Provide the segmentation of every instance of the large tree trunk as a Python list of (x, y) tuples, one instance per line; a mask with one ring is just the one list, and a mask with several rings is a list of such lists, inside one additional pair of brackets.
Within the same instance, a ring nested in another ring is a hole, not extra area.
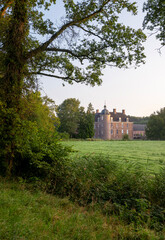
[(4, 157), (7, 164), (7, 171), (9, 176), (12, 171), (13, 166), (13, 162), (16, 145), (16, 139), (18, 139), (19, 114), (21, 107), (20, 101), (21, 103), (22, 88), (23, 84), (25, 63), (24, 59), (25, 53), (25, 41), (27, 29), (27, 0), (15, 0), (13, 5), (12, 14), (9, 26), (7, 30), (7, 39), (4, 45), (4, 50), (6, 54), (4, 65), (5, 65), (5, 73), (1, 81), (1, 99), (5, 107), (5, 113), (3, 116), (3, 129), (2, 133), (3, 137), (3, 143)]

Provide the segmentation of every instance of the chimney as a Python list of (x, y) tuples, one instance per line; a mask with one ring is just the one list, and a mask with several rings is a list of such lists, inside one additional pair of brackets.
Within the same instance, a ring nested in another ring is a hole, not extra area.
[(123, 108), (122, 113), (123, 114), (125, 115), (125, 110)]
[(96, 113), (99, 113), (99, 109), (98, 110), (97, 108)]
[(116, 109), (113, 109), (113, 113), (116, 114)]

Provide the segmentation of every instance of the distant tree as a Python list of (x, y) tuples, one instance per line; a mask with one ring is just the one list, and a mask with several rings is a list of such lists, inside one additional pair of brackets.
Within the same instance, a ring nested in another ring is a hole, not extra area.
[(149, 119), (146, 130), (146, 135), (148, 139), (155, 140), (165, 140), (165, 108), (161, 108), (163, 109), (160, 109), (160, 111), (156, 111), (158, 112), (152, 114)]
[(94, 109), (91, 103), (89, 103), (87, 109), (87, 113), (89, 114), (93, 114), (94, 113)]
[(71, 98), (64, 100), (63, 103), (58, 106), (57, 110), (57, 114), (60, 120), (60, 126), (58, 130), (61, 132), (65, 132), (69, 133), (70, 137), (75, 137), (75, 136), (77, 133), (79, 118), (80, 114), (80, 111), (82, 111), (81, 107), (80, 109), (80, 102), (78, 99), (72, 98)]
[(93, 110), (94, 110), (92, 105), (93, 104), (89, 103), (86, 114), (84, 111), (81, 115), (78, 128), (78, 137), (84, 139), (88, 138), (92, 138), (94, 135), (94, 118), (95, 116)]
[(156, 34), (157, 40), (158, 38), (161, 42), (162, 46), (164, 46), (165, 44), (165, 1), (163, 0), (147, 0), (146, 4), (145, 2), (143, 10), (146, 12), (147, 12), (145, 18), (144, 17), (143, 27), (146, 28)]

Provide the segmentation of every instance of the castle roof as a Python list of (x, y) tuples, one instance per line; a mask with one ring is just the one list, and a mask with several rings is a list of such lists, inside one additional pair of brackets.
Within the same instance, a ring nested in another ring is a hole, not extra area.
[(101, 112), (102, 116), (104, 114), (109, 115), (110, 114), (108, 110), (106, 109), (106, 105), (104, 105), (104, 108)]
[(133, 131), (145, 131), (146, 125), (147, 124), (134, 124), (133, 127)]
[(113, 121), (119, 121), (121, 119), (122, 122), (126, 122), (128, 117), (125, 113), (124, 109), (122, 112), (116, 112), (116, 110), (115, 108), (113, 112), (109, 112), (106, 108), (106, 106), (104, 106), (104, 109), (100, 112), (98, 112), (98, 109), (95, 115), (95, 122), (97, 122), (99, 117), (102, 115), (111, 115), (109, 116), (113, 118)]
[(115, 112), (110, 112), (110, 116), (113, 117), (113, 121), (119, 121), (120, 118), (122, 122), (125, 122), (127, 117), (126, 114), (124, 114), (119, 112), (113, 113)]

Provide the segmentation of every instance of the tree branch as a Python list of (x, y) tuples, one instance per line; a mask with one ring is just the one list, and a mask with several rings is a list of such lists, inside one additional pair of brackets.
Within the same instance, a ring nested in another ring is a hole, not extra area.
[(74, 81), (78, 83), (82, 81), (72, 78), (68, 77), (70, 76), (65, 77), (51, 74), (47, 74), (42, 72), (33, 72), (30, 74), (36, 74), (45, 76), (54, 78), (61, 79), (65, 81), (65, 80), (69, 80)]
[(6, 4), (3, 5), (5, 6), (1, 8), (0, 13), (0, 18), (4, 17), (4, 16), (6, 12), (6, 11), (14, 1), (15, 0), (7, 0)]
[(99, 36), (93, 32), (91, 32), (91, 31), (86, 29), (83, 27), (79, 25), (76, 25), (76, 27), (80, 28), (84, 31), (99, 38), (100, 40), (105, 41), (105, 39)]
[(63, 25), (56, 33), (51, 36), (49, 40), (45, 42), (37, 48), (31, 51), (25, 56), (25, 60), (26, 60), (33, 57), (34, 56), (35, 56), (39, 53), (45, 50), (50, 44), (51, 43), (68, 28), (77, 24), (85, 22), (90, 19), (97, 15), (98, 14), (103, 11), (104, 6), (109, 2), (112, 0), (107, 0), (98, 10), (94, 12), (83, 18), (69, 22)]
[(93, 57), (90, 57), (89, 55), (94, 53), (98, 51), (98, 50), (102, 50), (108, 47), (109, 46), (105, 46), (105, 45), (100, 48), (94, 49), (92, 49), (94, 50), (89, 52), (88, 50), (87, 54), (83, 54), (79, 55), (68, 49), (62, 49), (53, 47), (51, 48), (46, 48), (45, 51), (51, 51), (68, 53), (75, 57), (79, 59), (82, 64), (82, 60), (84, 59), (88, 59), (93, 60), (97, 58)]
[(68, 49), (61, 49), (53, 47), (51, 48), (46, 48), (45, 51), (49, 51), (60, 52), (68, 53), (75, 57), (79, 58), (81, 56), (79, 56), (72, 51)]

